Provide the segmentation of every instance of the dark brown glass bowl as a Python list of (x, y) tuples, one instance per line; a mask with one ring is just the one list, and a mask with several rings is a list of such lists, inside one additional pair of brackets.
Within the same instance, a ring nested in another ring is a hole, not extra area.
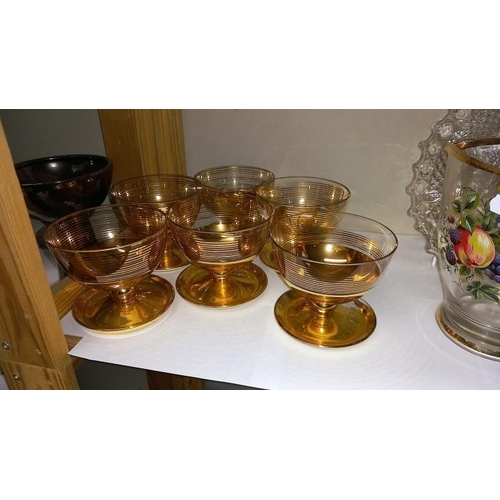
[(48, 157), (30, 160), (15, 164), (16, 173), (20, 183), (27, 209), (31, 216), (46, 223), (50, 223), (58, 218), (78, 210), (99, 206), (103, 203), (107, 195), (111, 184), (113, 165), (110, 159), (104, 156), (85, 154), (74, 154)]

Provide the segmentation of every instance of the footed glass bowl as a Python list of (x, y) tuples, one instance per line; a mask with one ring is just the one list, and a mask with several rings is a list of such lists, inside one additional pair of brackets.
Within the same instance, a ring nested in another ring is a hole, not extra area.
[(316, 209), (310, 215), (300, 214), (294, 217), (277, 221), (270, 230), (275, 257), (280, 274), (291, 289), (282, 295), (275, 304), (275, 316), (279, 324), (287, 333), (302, 341), (324, 347), (341, 347), (356, 344), (368, 338), (376, 327), (376, 316), (371, 306), (360, 298), (376, 285), (385, 271), (398, 245), (396, 235), (383, 224), (355, 214), (341, 213), (334, 214), (330, 211)]
[[(161, 174), (134, 177), (123, 180), (114, 185), (110, 191), (109, 198), (112, 203), (121, 203), (134, 204), (156, 208), (166, 213), (173, 204), (182, 199), (186, 205), (192, 205), (195, 210), (199, 209), (201, 201), (201, 192), (202, 186), (200, 182), (188, 176)], [(188, 265), (189, 261), (176, 243), (169, 222), (166, 228), (167, 233), (165, 249), (157, 271), (166, 271), (176, 269)]]
[(178, 243), (191, 263), (179, 276), (176, 282), (177, 291), (185, 299), (195, 304), (217, 308), (224, 308), (242, 305), (258, 297), (267, 287), (267, 277), (263, 270), (252, 262), (258, 254), (269, 235), (269, 223), (272, 213), (272, 206), (264, 200), (258, 200), (254, 195), (235, 192), (226, 195), (226, 202), (223, 207), (215, 209), (212, 205), (202, 204), (199, 210), (187, 210), (182, 201), (173, 205), (168, 214)]
[[(344, 185), (333, 180), (313, 177), (297, 176), (276, 178), (272, 183), (257, 187), (256, 194), (272, 204), (274, 211), (271, 225), (280, 218), (292, 218), (302, 214), (309, 214), (314, 213), (314, 209), (318, 207), (322, 210), (327, 209), (333, 214), (346, 210), (351, 196), (350, 190)], [(274, 258), (270, 239), (264, 246), (260, 253), (260, 258), (262, 262), (272, 269), (278, 271)]]
[(151, 275), (161, 260), (165, 244), (167, 216), (159, 210), (131, 205), (104, 205), (99, 207), (78, 211), (58, 219), (49, 226), (45, 233), (46, 244), (63, 270), (74, 280), (86, 287), (73, 304), (72, 312), (76, 321), (90, 330), (111, 335), (127, 333), (150, 324), (167, 311), (174, 299), (173, 286), (161, 277)]

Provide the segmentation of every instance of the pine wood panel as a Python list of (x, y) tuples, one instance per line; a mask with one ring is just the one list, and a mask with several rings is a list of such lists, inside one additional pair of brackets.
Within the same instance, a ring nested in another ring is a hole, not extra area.
[(157, 144), (157, 135), (155, 132), (155, 126), (153, 110), (133, 110), (134, 121), (133, 126), (135, 127), (137, 142), (136, 146), (139, 150), (141, 160), (140, 171), (138, 170), (137, 175), (158, 174), (160, 170), (158, 159)]
[(155, 130), (155, 138), (157, 149), (158, 173), (166, 173), (182, 175), (186, 175), (186, 170), (185, 147), (183, 129), (182, 114), (181, 110), (152, 110), (153, 121)]
[(59, 318), (62, 318), (70, 311), (75, 300), (85, 287), (67, 276), (51, 287), (53, 298), (58, 314)]
[[(0, 123), (0, 184), (2, 188), (0, 199), (0, 344), (9, 348), (0, 348), (0, 360), (9, 388), (36, 388), (46, 385), (46, 381), (50, 379), (50, 388), (64, 389), (79, 388), (71, 362), (66, 341), (60, 323), (59, 317), (45, 272), (36, 240), (16, 174), (4, 132)], [(24, 375), (23, 384), (16, 383), (9, 371), (13, 363), (21, 364)]]
[(99, 110), (99, 114), (102, 132), (107, 156), (114, 162), (113, 184), (125, 178), (142, 175), (142, 161), (140, 149), (138, 147), (138, 139), (135, 124), (134, 110)]
[(123, 179), (135, 176), (160, 173), (185, 175), (186, 167), (182, 115), (182, 110), (99, 110), (99, 114), (105, 147), (107, 156), (114, 162), (113, 184)]
[(26, 364), (19, 362), (4, 361), (2, 364), (5, 378), (10, 389), (25, 390), (42, 390), (65, 389), (79, 389), (76, 379), (74, 385), (67, 382), (74, 379), (74, 369), (72, 364), (56, 369)]
[(147, 373), (148, 384), (150, 390), (204, 390), (204, 381), (201, 379), (153, 371), (149, 370)]

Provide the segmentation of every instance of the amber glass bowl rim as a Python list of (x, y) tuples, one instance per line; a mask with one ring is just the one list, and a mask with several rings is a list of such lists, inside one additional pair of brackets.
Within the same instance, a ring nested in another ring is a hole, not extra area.
[(268, 174), (269, 178), (256, 186), (267, 185), (275, 180), (275, 174), (271, 171), (265, 168), (254, 165), (232, 164), (225, 165), (210, 167), (206, 168), (198, 172), (194, 176), (194, 178), (200, 181), (206, 187), (211, 188), (215, 188), (217, 187), (200, 179), (210, 173), (214, 175), (222, 173), (226, 171), (230, 172), (232, 170), (245, 169), (252, 170), (258, 172), (262, 172)]
[[(342, 199), (336, 201), (336, 203), (346, 202), (351, 196), (351, 191), (347, 186), (337, 181), (331, 179), (309, 176), (285, 176), (281, 177), (277, 177), (271, 182), (276, 183), (277, 181), (288, 180), (300, 180), (316, 182), (341, 188), (345, 195)], [(270, 182), (257, 187), (256, 191), (257, 195), (267, 200), (274, 205), (279, 205), (279, 202), (273, 203), (273, 201), (267, 198), (264, 193), (275, 188), (279, 190), (281, 186), (270, 185)], [(319, 205), (313, 205), (301, 204), (300, 207), (317, 206)], [(288, 205), (295, 206), (292, 204), (286, 204)], [(294, 186), (286, 186), (290, 188)]]
[[(256, 200), (259, 204), (265, 205), (269, 212), (269, 216), (264, 220), (259, 222), (254, 225), (241, 229), (231, 230), (220, 232), (222, 231), (214, 231), (201, 229), (196, 227), (183, 225), (177, 222), (170, 217), (171, 212), (177, 207), (171, 206), (167, 212), (167, 216), (169, 221), (172, 225), (185, 231), (189, 231), (193, 233), (197, 233), (209, 235), (216, 235), (220, 236), (224, 235), (233, 234), (238, 235), (261, 228), (270, 222), (273, 214), (273, 207), (270, 203), (263, 199)], [(218, 215), (212, 214), (213, 217), (220, 220), (223, 216), (231, 217), (231, 214), (220, 214)], [(255, 200), (255, 196), (249, 194), (243, 195), (250, 199)], [(195, 224), (199, 221), (204, 219), (205, 217), (200, 218), (202, 219), (196, 219), (194, 223)], [(209, 218), (211, 212), (208, 209), (207, 218)]]
[[(137, 176), (125, 179), (123, 179), (112, 185), (109, 191), (109, 196), (114, 198), (120, 201), (120, 204), (141, 205), (153, 207), (164, 204), (169, 204), (195, 196), (201, 193), (203, 186), (201, 182), (193, 177), (189, 176), (173, 174), (149, 174), (147, 175)], [(141, 180), (172, 180), (172, 179), (187, 181), (193, 184), (194, 192), (187, 195), (167, 200), (160, 200), (156, 202), (152, 201), (132, 200), (116, 193), (116, 189)]]
[[(382, 223), (373, 219), (353, 213), (343, 212), (339, 212), (340, 215), (352, 217), (372, 223), (376, 224), (380, 228), (384, 230), (388, 236), (392, 236), (394, 239), (394, 248), (389, 253), (377, 258), (371, 258), (370, 262), (377, 262), (385, 260), (393, 255), (396, 251), (399, 245), (399, 242), (397, 236), (389, 227)], [(314, 264), (320, 264), (333, 267), (338, 266), (360, 266), (360, 262), (354, 263), (329, 263), (299, 256), (287, 250), (277, 243), (273, 235), (279, 225), (284, 223), (282, 221), (277, 221), (270, 230), (270, 237), (274, 245), (276, 245), (279, 249), (283, 253), (306, 262)]]
[(148, 211), (154, 215), (159, 214), (163, 221), (163, 225), (160, 229), (153, 233), (130, 243), (123, 245), (116, 245), (115, 247), (100, 249), (71, 249), (55, 243), (51, 240), (50, 233), (55, 231), (56, 226), (72, 218), (76, 218), (86, 212), (93, 212), (98, 211), (102, 212), (111, 211), (113, 208), (117, 210), (117, 205), (102, 205), (97, 207), (93, 207), (76, 211), (60, 218), (55, 221), (48, 226), (44, 234), (45, 241), (48, 246), (66, 253), (82, 254), (83, 253), (102, 253), (113, 248), (131, 249), (131, 248), (144, 245), (156, 239), (164, 233), (167, 220), (166, 214), (159, 209), (151, 207), (144, 207), (134, 204), (120, 204), (118, 207), (128, 207), (138, 211)]

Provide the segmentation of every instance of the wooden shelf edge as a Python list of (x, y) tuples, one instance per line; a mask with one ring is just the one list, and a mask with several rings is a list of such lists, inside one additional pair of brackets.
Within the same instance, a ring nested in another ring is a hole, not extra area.
[(75, 300), (84, 289), (84, 286), (76, 282), (67, 276), (57, 283), (51, 286), (51, 289), (55, 305), (60, 319), (64, 317), (70, 310)]

